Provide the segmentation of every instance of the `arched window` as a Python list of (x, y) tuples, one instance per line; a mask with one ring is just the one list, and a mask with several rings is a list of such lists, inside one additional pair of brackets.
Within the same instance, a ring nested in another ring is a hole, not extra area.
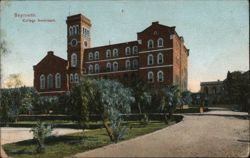
[(133, 46), (133, 54), (137, 54), (138, 52), (138, 47), (137, 46)]
[(158, 71), (157, 74), (157, 81), (159, 82), (163, 82), (164, 80), (164, 73), (162, 71)]
[(73, 53), (71, 56), (71, 65), (72, 67), (76, 67), (77, 65), (77, 57), (76, 53)]
[(89, 75), (90, 74), (93, 73), (93, 65), (89, 65), (88, 70)]
[(148, 80), (149, 82), (153, 82), (154, 80), (154, 75), (152, 71), (149, 71), (148, 74)]
[(126, 55), (130, 55), (130, 47), (126, 47), (125, 49), (125, 53)]
[(114, 48), (116, 49), (113, 49), (113, 57), (118, 57), (119, 56), (118, 53), (118, 49)]
[(53, 88), (53, 78), (52, 74), (49, 74), (47, 77), (47, 88)]
[(157, 56), (157, 63), (159, 64), (163, 64), (164, 60), (163, 59), (163, 54), (161, 53), (160, 52)]
[(106, 65), (106, 67), (107, 71), (111, 71), (111, 63), (109, 61)]
[(93, 60), (93, 53), (91, 51), (88, 55), (89, 60)]
[(100, 72), (100, 68), (99, 64), (95, 64), (95, 72), (98, 73)]
[(148, 47), (149, 49), (154, 47), (154, 45), (153, 40), (148, 40)]
[(69, 34), (70, 36), (73, 35), (73, 29), (71, 25), (69, 28)]
[(40, 89), (45, 89), (45, 76), (42, 74), (40, 77)]
[(77, 73), (75, 73), (74, 78), (75, 83), (78, 83), (79, 81), (79, 77)]
[(131, 69), (131, 65), (130, 60), (126, 60), (125, 63), (126, 70), (130, 70)]
[(79, 34), (79, 25), (76, 25), (76, 29), (75, 34)]
[(163, 38), (159, 38), (157, 41), (158, 48), (159, 47), (163, 47), (164, 46), (163, 43)]
[(133, 59), (133, 69), (139, 68), (138, 67), (138, 59)]
[(154, 59), (152, 54), (151, 54), (149, 55), (148, 56), (148, 65), (153, 65), (154, 63)]
[(70, 74), (70, 83), (73, 83), (74, 82), (74, 78), (73, 74)]
[(118, 71), (118, 62), (113, 62), (113, 69), (114, 71)]
[(95, 60), (98, 60), (99, 58), (99, 51), (96, 51), (95, 54)]
[(107, 50), (106, 51), (106, 58), (110, 58), (111, 56), (111, 50), (109, 49)]
[(61, 88), (61, 77), (60, 73), (57, 73), (55, 76), (55, 88)]
[(79, 32), (79, 25), (73, 25), (72, 30), (73, 34), (72, 32), (72, 35), (77, 35)]

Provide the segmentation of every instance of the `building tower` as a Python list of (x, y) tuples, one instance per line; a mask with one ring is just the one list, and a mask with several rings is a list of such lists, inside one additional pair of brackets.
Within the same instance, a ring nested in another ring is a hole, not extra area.
[(66, 20), (67, 26), (67, 58), (69, 62), (69, 70), (68, 68), (69, 81), (70, 85), (79, 82), (79, 78), (81, 74), (83, 74), (85, 70), (84, 67), (84, 49), (89, 48), (91, 45), (90, 41), (91, 41), (90, 37), (91, 21), (87, 18), (80, 14), (79, 14), (67, 17), (67, 22)]

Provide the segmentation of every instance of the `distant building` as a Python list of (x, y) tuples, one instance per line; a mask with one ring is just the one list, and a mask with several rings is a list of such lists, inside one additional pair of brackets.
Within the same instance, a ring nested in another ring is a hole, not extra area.
[[(147, 81), (156, 87), (159, 87), (169, 85), (179, 85), (181, 91), (187, 90), (188, 78), (188, 63), (189, 49), (186, 48), (184, 44), (184, 38), (178, 35), (174, 27), (170, 27), (162, 25), (157, 22), (153, 22), (151, 26), (142, 31), (137, 33), (137, 39), (132, 41), (121, 43), (96, 47), (91, 47), (91, 21), (86, 17), (80, 14), (67, 17), (67, 60), (58, 57), (51, 51), (36, 65), (34, 65), (34, 86), (40, 95), (59, 95), (69, 90), (71, 87), (79, 82), (79, 77), (83, 75), (95, 78), (116, 79), (139, 79)], [(105, 29), (103, 33), (107, 33), (109, 31)]]
[(200, 84), (200, 93), (204, 95), (204, 96), (208, 98), (209, 101), (209, 105), (210, 104), (218, 103), (221, 99), (222, 95), (223, 97), (224, 92), (224, 88), (223, 81), (218, 80), (218, 81), (202, 82)]

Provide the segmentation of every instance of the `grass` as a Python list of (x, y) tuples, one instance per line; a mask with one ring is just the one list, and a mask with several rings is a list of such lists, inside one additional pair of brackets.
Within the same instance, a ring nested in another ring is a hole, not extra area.
[[(11, 144), (7, 144), (3, 146), (7, 154), (12, 157), (19, 158), (45, 158), (49, 157), (52, 158), (56, 158), (68, 156), (78, 153), (104, 146), (112, 143), (110, 141), (105, 129), (101, 128), (102, 129), (96, 129), (78, 133), (55, 137), (50, 137), (46, 139), (46, 153), (42, 154), (38, 154), (35, 152), (36, 144), (34, 140), (29, 140), (23, 141), (16, 143)], [(170, 122), (167, 126), (164, 122), (158, 122), (154, 121), (156, 122), (151, 122), (147, 125), (143, 125), (139, 123), (131, 122), (128, 125), (127, 131), (124, 136), (124, 140), (126, 140), (155, 131), (176, 123), (175, 121)]]

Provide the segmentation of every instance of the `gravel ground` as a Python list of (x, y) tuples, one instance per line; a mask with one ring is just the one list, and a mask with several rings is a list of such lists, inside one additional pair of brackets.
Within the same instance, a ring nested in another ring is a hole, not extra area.
[[(33, 139), (33, 136), (32, 132), (29, 132), (31, 128), (18, 128), (6, 127), (2, 127), (0, 128), (1, 136), (1, 141), (2, 145), (5, 144), (12, 143), (29, 139)], [(71, 133), (80, 132), (83, 130), (68, 129), (60, 128), (56, 128), (52, 131), (52, 135), (62, 135)]]
[(249, 154), (249, 147), (250, 143), (249, 138), (249, 120), (233, 117), (231, 115), (248, 115), (245, 113), (235, 112), (223, 109), (214, 109), (208, 113), (212, 115), (184, 115), (184, 120), (177, 124), (144, 136), (137, 137), (137, 138), (121, 142), (122, 143), (113, 144), (100, 148), (86, 152), (74, 155), (73, 157), (107, 157), (247, 157)]

